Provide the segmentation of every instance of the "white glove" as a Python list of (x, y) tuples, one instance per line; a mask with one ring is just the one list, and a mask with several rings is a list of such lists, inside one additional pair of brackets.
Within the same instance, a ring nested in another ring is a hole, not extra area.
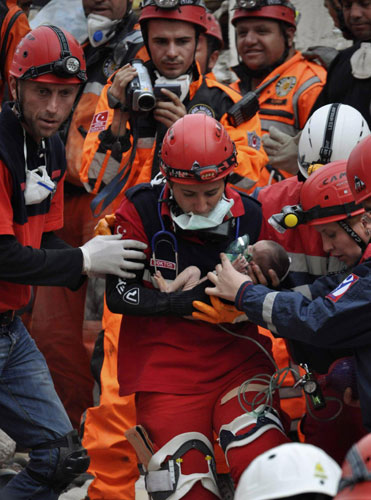
[(146, 257), (142, 251), (137, 251), (146, 249), (147, 245), (141, 242), (134, 240), (122, 240), (122, 235), (118, 234), (114, 235), (99, 235), (91, 239), (80, 248), (83, 254), (83, 273), (90, 275), (100, 275), (111, 274), (127, 279), (134, 278), (135, 274), (128, 272), (128, 270), (139, 270), (144, 268), (144, 264), (136, 262), (132, 262), (132, 260), (144, 260)]
[(271, 126), (269, 129), (269, 133), (262, 136), (264, 148), (269, 158), (270, 165), (276, 169), (283, 170), (294, 175), (298, 172), (298, 163), (297, 159), (298, 153), (298, 144), (300, 136), (300, 133), (293, 137), (279, 130), (278, 128)]

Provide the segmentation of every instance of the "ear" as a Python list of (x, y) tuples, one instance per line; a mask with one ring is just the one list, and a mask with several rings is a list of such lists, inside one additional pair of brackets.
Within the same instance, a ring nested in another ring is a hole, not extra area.
[(294, 38), (296, 30), (295, 27), (291, 26), (290, 26), (286, 28), (286, 30), (287, 40), (289, 48), (292, 48), (294, 44)]
[(9, 90), (12, 100), (16, 100), (17, 98), (17, 80), (13, 75), (9, 75)]
[(208, 70), (211, 71), (214, 67), (218, 59), (219, 55), (219, 50), (215, 50), (210, 56), (208, 62)]

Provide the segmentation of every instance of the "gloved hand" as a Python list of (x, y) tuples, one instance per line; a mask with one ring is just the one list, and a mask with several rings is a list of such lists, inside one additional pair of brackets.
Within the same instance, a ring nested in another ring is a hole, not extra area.
[(102, 235), (96, 236), (80, 247), (83, 254), (83, 273), (90, 275), (100, 275), (111, 274), (127, 279), (134, 278), (135, 274), (128, 271), (135, 270), (143, 269), (144, 264), (136, 262), (132, 262), (132, 260), (144, 260), (146, 257), (142, 251), (137, 251), (146, 249), (147, 245), (141, 242), (133, 240), (122, 240), (122, 234), (114, 235)]
[(293, 137), (279, 130), (278, 128), (271, 126), (269, 129), (269, 134), (262, 135), (262, 138), (264, 149), (269, 157), (270, 165), (276, 169), (282, 170), (295, 175), (298, 171), (298, 163), (297, 159), (298, 153), (298, 144), (300, 136), (300, 133)]
[(200, 301), (193, 301), (193, 307), (198, 310), (192, 313), (192, 318), (215, 324), (222, 323), (235, 323), (247, 320), (246, 315), (232, 304), (228, 304), (221, 301), (217, 296), (210, 296), (212, 306)]
[(115, 221), (116, 219), (115, 214), (108, 214), (110, 215), (105, 215), (104, 218), (100, 219), (97, 224), (94, 228), (94, 236), (101, 235), (109, 235), (113, 234), (114, 230)]
[(308, 60), (317, 62), (323, 66), (324, 68), (328, 69), (331, 63), (335, 58), (338, 55), (339, 51), (333, 47), (321, 46), (313, 46), (302, 52), (302, 55)]

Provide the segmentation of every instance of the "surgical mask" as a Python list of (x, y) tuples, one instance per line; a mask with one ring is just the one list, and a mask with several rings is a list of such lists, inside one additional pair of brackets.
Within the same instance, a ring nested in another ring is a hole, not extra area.
[(184, 230), (199, 230), (206, 229), (218, 226), (222, 223), (226, 215), (227, 215), (234, 204), (234, 200), (226, 198), (224, 195), (221, 199), (210, 213), (206, 216), (198, 215), (191, 212), (179, 215), (175, 215), (171, 209), (171, 215), (172, 219), (177, 226)]
[(156, 85), (161, 86), (161, 84), (179, 84), (181, 89), (181, 94), (179, 98), (182, 103), (189, 91), (189, 87), (191, 82), (191, 76), (188, 74), (181, 75), (178, 77), (173, 79), (165, 78), (167, 77), (160, 75), (156, 70), (155, 73), (157, 77), (155, 83)]
[(355, 78), (360, 79), (367, 79), (371, 77), (371, 43), (367, 42), (361, 42), (359, 49), (354, 52), (350, 59), (350, 62), (352, 70), (352, 74)]
[[(24, 133), (24, 146), (25, 168), (26, 180), (24, 193), (25, 203), (27, 205), (32, 205), (40, 203), (46, 199), (49, 195), (54, 193), (56, 189), (55, 183), (53, 182), (48, 174), (46, 165), (40, 166), (33, 170), (28, 170), (27, 165), (27, 153), (26, 138)], [(45, 145), (43, 140), (42, 145), (45, 150)]]
[(87, 20), (87, 27), (88, 35), (90, 43), (93, 47), (97, 47), (104, 44), (113, 37), (115, 33), (115, 29), (117, 25), (121, 20), (112, 20), (104, 16), (92, 13), (88, 15)]

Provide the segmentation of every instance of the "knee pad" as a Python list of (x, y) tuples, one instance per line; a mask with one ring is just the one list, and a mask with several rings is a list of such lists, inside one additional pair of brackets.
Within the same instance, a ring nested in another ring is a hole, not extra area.
[(48, 449), (59, 448), (59, 456), (57, 464), (52, 475), (47, 478), (34, 470), (27, 465), (26, 469), (29, 475), (40, 483), (49, 485), (56, 493), (60, 493), (77, 477), (88, 469), (90, 462), (86, 449), (81, 444), (80, 439), (76, 430), (73, 430), (61, 438), (43, 443), (34, 447), (33, 450)]
[[(177, 500), (182, 498), (190, 491), (194, 484), (200, 481), (203, 487), (221, 499), (216, 481), (216, 475), (215, 462), (212, 445), (208, 439), (203, 434), (196, 432), (190, 432), (181, 434), (173, 438), (152, 456), (144, 472), (146, 489), (152, 500)], [(208, 464), (208, 472), (188, 474), (182, 474), (182, 468), (181, 470), (182, 456), (192, 449), (196, 449), (203, 453)]]
[[(284, 429), (280, 420), (278, 412), (273, 407), (267, 407), (260, 415), (259, 413), (263, 408), (263, 404), (256, 409), (256, 415), (252, 413), (245, 413), (236, 418), (229, 424), (221, 426), (219, 433), (219, 441), (228, 462), (227, 452), (232, 448), (244, 446), (250, 443), (261, 436), (265, 432), (271, 429), (277, 429), (285, 434)], [(238, 431), (251, 427), (247, 432), (237, 435)]]

